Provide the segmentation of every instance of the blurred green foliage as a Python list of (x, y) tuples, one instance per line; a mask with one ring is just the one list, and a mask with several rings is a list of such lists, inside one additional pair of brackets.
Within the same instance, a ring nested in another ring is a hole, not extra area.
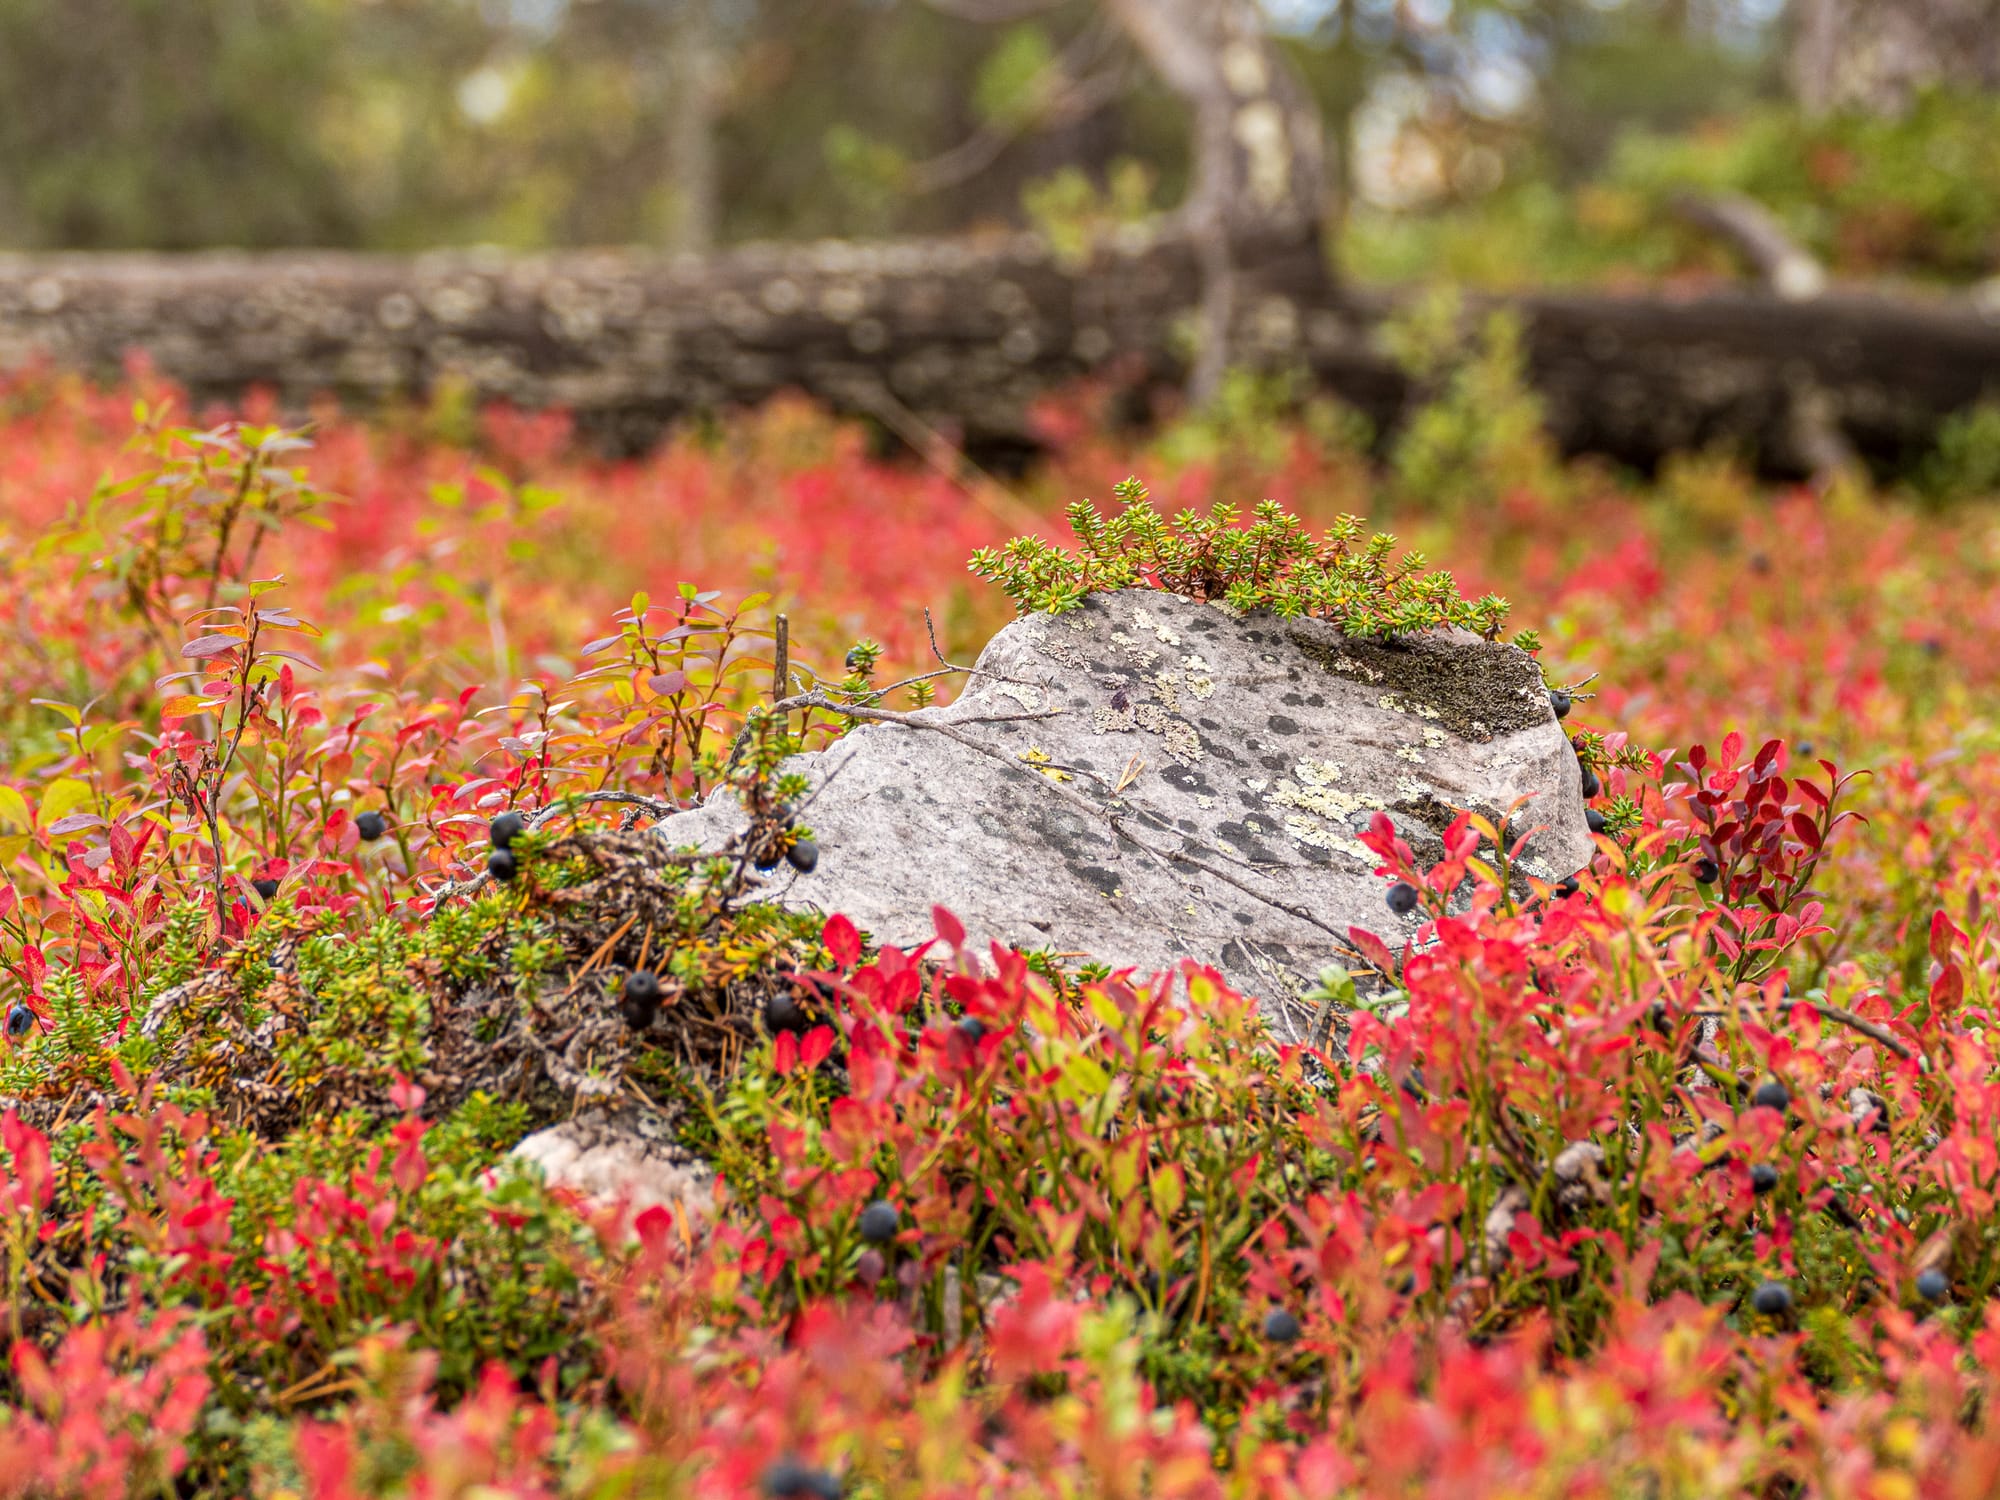
[(1601, 169), (1571, 186), (1533, 170), (1484, 198), (1428, 214), (1362, 214), (1351, 220), (1344, 248), (1349, 264), (1365, 275), (1396, 279), (1424, 272), (1488, 286), (1605, 279), (1619, 276), (1726, 275), (1735, 270), (1731, 252), (1710, 234), (1678, 220), (1671, 205), (1678, 194), (1742, 193), (1774, 212), (1790, 234), (1839, 274), (1959, 282), (1986, 278), (2000, 268), (2000, 97), (1939, 92), (1928, 93), (1900, 117), (1851, 112), (1810, 120), (1789, 105), (1769, 103), (1677, 133), (1634, 131), (1620, 137)]
[[(1075, 253), (1100, 229), (1176, 202), (1185, 186), (1187, 120), (1095, 0), (1059, 0), (1030, 17), (990, 26), (909, 0), (0, 0), (0, 245), (13, 248), (418, 247), (482, 242), (523, 249), (590, 243), (668, 244), (691, 216), (726, 240), (941, 232), (1031, 223)], [(1784, 20), (1769, 0), (1267, 0), (1291, 56), (1325, 117), (1340, 202), (1337, 253), (1364, 279), (1438, 276), (1484, 286), (1741, 274), (1729, 248), (1674, 216), (1676, 194), (1732, 190), (1758, 199), (1839, 272), (1963, 281), (1992, 274), (2000, 244), (2000, 100), (1932, 93), (1900, 115), (1848, 114), (1810, 120), (1784, 100)], [(688, 215), (686, 161), (710, 163), (711, 212)]]

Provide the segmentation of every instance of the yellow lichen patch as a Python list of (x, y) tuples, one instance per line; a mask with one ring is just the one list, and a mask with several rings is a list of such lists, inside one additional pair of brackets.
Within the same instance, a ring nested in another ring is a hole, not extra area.
[(1053, 766), (1048, 752), (1040, 747), (1032, 745), (1019, 753), (1019, 758), (1053, 781), (1066, 782), (1074, 780), (1070, 774)]
[(1181, 645), (1181, 637), (1162, 621), (1157, 621), (1145, 608), (1135, 608), (1133, 615), (1134, 622), (1139, 628), (1152, 631), (1162, 643), (1171, 646)]
[(1184, 681), (1188, 689), (1196, 698), (1205, 700), (1212, 696), (1215, 684), (1210, 674), (1212, 667), (1197, 653), (1182, 658)]
[(1422, 718), (1436, 720), (1441, 717), (1438, 711), (1425, 704), (1392, 693), (1382, 695), (1378, 701), (1380, 708), (1389, 711), (1414, 714)]
[(1294, 779), (1281, 779), (1266, 795), (1267, 801), (1296, 811), (1285, 819), (1285, 831), (1299, 843), (1340, 853), (1368, 862), (1374, 857), (1340, 825), (1357, 812), (1382, 810), (1385, 805), (1378, 797), (1341, 791), (1337, 785), (1344, 773), (1339, 763), (1306, 759), (1294, 764)]
[(1301, 844), (1343, 854), (1366, 863), (1372, 863), (1375, 857), (1357, 840), (1328, 827), (1317, 820), (1296, 812), (1285, 820), (1285, 830), (1289, 836)]

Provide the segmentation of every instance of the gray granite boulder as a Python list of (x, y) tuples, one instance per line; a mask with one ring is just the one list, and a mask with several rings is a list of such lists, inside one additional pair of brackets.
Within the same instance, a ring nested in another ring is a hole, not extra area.
[[(1383, 642), (1350, 640), (1321, 622), (1234, 613), (1155, 590), (1096, 594), (1070, 615), (1021, 617), (992, 638), (959, 700), (914, 716), (925, 726), (874, 723), (797, 762), (817, 788), (803, 814), (821, 849), (813, 874), (772, 876), (773, 899), (846, 914), (879, 941), (909, 946), (931, 937), (934, 901), (956, 912), (973, 939), (1089, 956), (1150, 973), (1192, 956), (1258, 997), (1279, 1035), (1303, 1033), (1299, 997), (1340, 953), (1336, 935), (1361, 925), (1399, 947), (1419, 922), (1389, 912), (1376, 859), (1356, 838), (1382, 810), (1424, 859), (1441, 853), (1439, 834), (1460, 807), (1494, 815), (1531, 796), (1529, 824), (1540, 824), (1524, 867), (1551, 880), (1581, 869), (1591, 854), (1578, 765), (1529, 656), (1457, 631)], [(718, 847), (743, 825), (743, 813), (726, 793), (659, 826), (673, 844)]]

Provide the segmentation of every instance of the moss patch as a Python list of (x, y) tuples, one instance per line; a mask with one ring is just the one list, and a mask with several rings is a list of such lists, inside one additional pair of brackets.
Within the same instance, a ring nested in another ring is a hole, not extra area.
[(1514, 646), (1428, 633), (1382, 642), (1343, 638), (1315, 621), (1291, 621), (1284, 628), (1291, 643), (1324, 670), (1435, 712), (1437, 724), (1463, 740), (1483, 742), (1496, 736), (1554, 721), (1533, 660)]

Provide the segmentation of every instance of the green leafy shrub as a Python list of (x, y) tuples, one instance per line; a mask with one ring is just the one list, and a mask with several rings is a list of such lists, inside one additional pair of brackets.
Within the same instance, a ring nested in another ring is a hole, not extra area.
[(1421, 552), (1394, 557), (1395, 537), (1385, 534), (1366, 535), (1363, 519), (1344, 515), (1316, 541), (1298, 518), (1270, 500), (1257, 505), (1251, 525), (1242, 526), (1238, 507), (1219, 502), (1204, 516), (1190, 509), (1169, 519), (1158, 513), (1138, 479), (1129, 477), (1114, 488), (1123, 510), (1107, 519), (1089, 500), (1071, 505), (1067, 515), (1081, 548), (1074, 552), (1030, 535), (975, 552), (968, 566), (979, 576), (998, 584), (1022, 612), (1067, 613), (1091, 593), (1149, 586), (1242, 611), (1269, 610), (1285, 618), (1308, 616), (1328, 621), (1350, 636), (1386, 636), (1453, 624), (1495, 639), (1509, 611), (1508, 601), (1493, 594), (1466, 601), (1449, 572), (1429, 570)]

